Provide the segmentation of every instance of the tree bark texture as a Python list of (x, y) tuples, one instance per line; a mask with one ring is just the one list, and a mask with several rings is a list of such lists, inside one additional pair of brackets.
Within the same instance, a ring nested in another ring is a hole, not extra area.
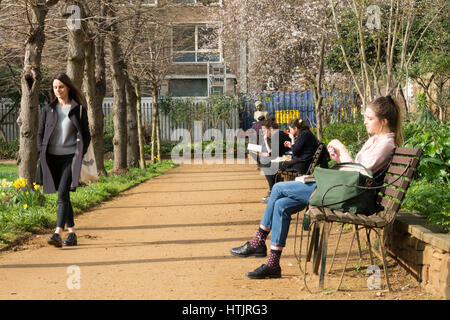
[[(126, 170), (127, 160), (126, 161), (127, 151), (127, 127), (126, 123), (127, 119), (126, 105), (126, 95), (125, 72), (124, 74), (125, 65), (118, 37), (119, 33), (117, 26), (113, 23), (110, 28), (107, 38), (108, 45), (111, 62), (111, 69), (113, 93), (114, 98), (112, 111), (114, 127), (114, 136), (113, 140), (114, 152), (114, 171), (117, 173)], [(107, 15), (112, 20), (116, 19), (113, 11), (109, 9)]]
[(145, 161), (144, 144), (143, 128), (142, 121), (142, 100), (140, 88), (140, 83), (136, 82), (134, 86), (135, 90), (136, 97), (137, 119), (138, 140), (139, 142), (139, 157), (140, 167), (141, 169), (145, 169), (146, 165)]
[[(85, 63), (85, 51), (87, 30), (86, 19), (86, 13), (84, 9), (84, 1), (65, 0), (66, 4), (66, 7), (74, 5), (80, 8), (80, 17), (79, 28), (67, 28), (68, 34), (68, 43), (67, 62), (66, 73), (71, 79), (73, 83), (77, 88), (81, 89), (83, 82)], [(68, 15), (66, 8), (65, 15)]]
[(152, 134), (151, 141), (152, 145), (151, 150), (151, 163), (155, 165), (156, 159), (161, 160), (161, 154), (160, 131), (159, 118), (158, 95), (158, 89), (155, 85), (152, 88), (152, 104), (153, 108), (152, 123)]
[(132, 167), (137, 168), (139, 164), (139, 150), (138, 139), (137, 106), (137, 98), (134, 87), (128, 78), (126, 81), (126, 91), (127, 113), (127, 163), (128, 167)]
[(45, 42), (45, 19), (51, 6), (55, 5), (58, 1), (40, 1), (31, 5), (31, 10), (26, 14), (31, 15), (30, 26), (27, 39), (25, 45), (25, 52), (23, 70), (21, 78), (21, 99), (20, 112), (17, 121), (20, 132), (19, 142), (18, 173), (19, 177), (26, 178), (30, 185), (35, 180), (36, 166), (38, 158), (37, 149), (37, 136), (39, 112), (38, 111), (41, 76), (41, 62), (42, 52)]
[(104, 97), (106, 93), (106, 70), (104, 58), (104, 41), (101, 36), (97, 36), (95, 39), (91, 39), (85, 47), (86, 69), (85, 68), (84, 90), (86, 97), (89, 122), (89, 126), (91, 137), (91, 142), (93, 146), (97, 169), (97, 173), (100, 175), (106, 175), (107, 173), (104, 164), (104, 116), (102, 107)]

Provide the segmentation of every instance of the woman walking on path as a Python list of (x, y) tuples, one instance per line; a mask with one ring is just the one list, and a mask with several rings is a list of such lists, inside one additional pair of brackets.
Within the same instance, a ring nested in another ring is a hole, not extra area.
[[(263, 257), (267, 256), (267, 249), (265, 241), (270, 231), (272, 231), (270, 255), (267, 262), (251, 272), (246, 273), (247, 277), (254, 279), (277, 278), (281, 277), (280, 257), (286, 241), (292, 214), (305, 208), (316, 186), (316, 183), (304, 183), (293, 181), (281, 182), (274, 185), (259, 228), (255, 235), (250, 241), (239, 247), (231, 249), (231, 254), (240, 257), (246, 257), (250, 256)], [(356, 157), (354, 162), (361, 164), (373, 172), (374, 176), (384, 170), (392, 157), (395, 146), (401, 146), (403, 142), (401, 127), (401, 116), (399, 107), (390, 96), (377, 98), (365, 109), (364, 122), (367, 132), (374, 135), (368, 139)], [(352, 158), (343, 144), (338, 140), (332, 140), (328, 145), (328, 151), (332, 159), (338, 162), (353, 162)]]
[(70, 198), (70, 191), (74, 191), (79, 184), (79, 180), (83, 157), (87, 150), (91, 139), (86, 109), (81, 106), (83, 100), (81, 94), (66, 74), (60, 72), (52, 80), (52, 88), (50, 92), (50, 103), (43, 108), (40, 117), (37, 141), (40, 163), (42, 168), (44, 193), (53, 193), (58, 192), (57, 223), (55, 232), (46, 242), (60, 248), (63, 244), (61, 235), (66, 224), (70, 232), (64, 241), (64, 245), (70, 246), (77, 245), (77, 239), (74, 228), (74, 216)]

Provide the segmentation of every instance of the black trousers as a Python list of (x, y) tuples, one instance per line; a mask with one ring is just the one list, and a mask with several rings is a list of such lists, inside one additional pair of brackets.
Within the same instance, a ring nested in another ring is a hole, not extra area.
[(66, 223), (68, 228), (74, 226), (74, 215), (72, 206), (70, 200), (70, 188), (72, 181), (72, 160), (75, 154), (63, 155), (57, 155), (47, 154), (47, 160), (58, 194), (57, 223), (57, 227), (64, 229)]

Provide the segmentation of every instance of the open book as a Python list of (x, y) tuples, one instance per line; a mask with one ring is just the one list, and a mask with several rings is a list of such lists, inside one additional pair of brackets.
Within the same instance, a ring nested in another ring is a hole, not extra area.
[(248, 150), (257, 152), (261, 152), (262, 151), (262, 147), (261, 145), (253, 144), (249, 143), (248, 146)]
[(296, 177), (295, 180), (296, 181), (304, 183), (308, 183), (315, 182), (315, 179), (313, 175), (303, 175), (299, 177)]

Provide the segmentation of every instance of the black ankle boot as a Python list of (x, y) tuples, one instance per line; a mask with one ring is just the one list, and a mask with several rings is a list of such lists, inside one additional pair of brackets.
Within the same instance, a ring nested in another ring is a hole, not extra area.
[(253, 248), (250, 244), (250, 242), (246, 242), (243, 246), (237, 247), (230, 250), (230, 253), (235, 256), (244, 257), (252, 256), (259, 257), (266, 257), (267, 255), (267, 248), (265, 244), (262, 245), (256, 248)]
[(77, 237), (75, 233), (71, 232), (72, 233), (69, 233), (67, 237), (64, 241), (64, 245), (67, 246), (76, 246), (77, 244)]
[(54, 233), (51, 237), (47, 239), (47, 243), (56, 247), (62, 247), (62, 241), (61, 237), (58, 233)]

